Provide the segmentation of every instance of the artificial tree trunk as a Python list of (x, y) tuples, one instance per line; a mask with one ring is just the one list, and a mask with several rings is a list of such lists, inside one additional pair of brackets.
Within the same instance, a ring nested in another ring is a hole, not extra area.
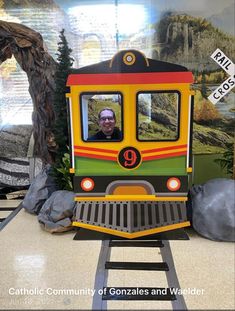
[(56, 61), (51, 57), (45, 49), (42, 36), (37, 32), (21, 24), (2, 21), (0, 21), (0, 64), (13, 55), (21, 67), (26, 72), (29, 83), (29, 92), (33, 102), (33, 113), (32, 117), (33, 125), (33, 131), (35, 143), (35, 154), (41, 158), (44, 164), (53, 162), (56, 145), (52, 131), (52, 127), (54, 120), (53, 97), (55, 88), (54, 77), (57, 65)]

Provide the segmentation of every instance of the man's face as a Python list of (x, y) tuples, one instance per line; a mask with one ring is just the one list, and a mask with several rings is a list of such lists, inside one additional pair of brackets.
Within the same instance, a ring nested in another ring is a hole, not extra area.
[(113, 112), (109, 110), (103, 110), (100, 115), (99, 124), (100, 127), (102, 132), (106, 135), (112, 135), (115, 125), (116, 124), (114, 116), (113, 117)]

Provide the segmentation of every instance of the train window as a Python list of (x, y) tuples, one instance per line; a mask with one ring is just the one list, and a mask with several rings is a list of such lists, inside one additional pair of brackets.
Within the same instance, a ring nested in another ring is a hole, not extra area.
[(82, 137), (83, 141), (99, 141), (103, 142), (114, 141), (121, 141), (122, 139), (123, 128), (122, 115), (122, 95), (119, 93), (102, 93), (82, 93), (80, 96), (81, 109), (82, 121)]
[(137, 95), (137, 139), (141, 141), (173, 141), (178, 139), (179, 135), (179, 111), (180, 93), (176, 91), (166, 91), (154, 92), (139, 92)]

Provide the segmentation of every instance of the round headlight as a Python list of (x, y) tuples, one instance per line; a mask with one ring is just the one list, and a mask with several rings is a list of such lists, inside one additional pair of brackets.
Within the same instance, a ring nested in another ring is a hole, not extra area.
[(171, 191), (175, 191), (179, 190), (179, 189), (181, 185), (181, 183), (179, 179), (175, 177), (171, 177), (173, 178), (169, 178), (167, 181), (167, 188)]
[(83, 180), (82, 178), (81, 184), (81, 188), (85, 191), (89, 191), (93, 190), (94, 186), (95, 185), (93, 180), (90, 178), (84, 178)]

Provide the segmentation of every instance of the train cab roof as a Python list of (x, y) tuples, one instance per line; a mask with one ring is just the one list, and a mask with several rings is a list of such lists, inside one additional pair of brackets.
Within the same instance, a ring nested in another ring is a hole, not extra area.
[[(141, 77), (149, 77), (152, 73), (158, 74), (159, 77), (164, 75), (169, 77), (169, 81), (163, 81), (166, 82), (170, 82), (193, 83), (193, 78), (192, 74), (186, 67), (179, 65), (175, 64), (152, 59), (146, 57), (142, 52), (135, 50), (122, 50), (115, 54), (112, 59), (95, 64), (87, 66), (77, 69), (72, 69), (71, 74), (68, 76), (67, 85), (68, 86), (79, 84), (86, 84), (85, 80), (86, 81), (92, 82), (92, 76), (98, 85), (100, 81), (97, 81), (97, 74), (100, 75), (100, 78), (109, 76), (107, 79), (111, 78), (110, 74), (115, 74), (116, 78), (118, 74), (124, 74), (129, 75), (130, 79), (135, 76), (132, 74), (145, 74)], [(173, 74), (174, 80), (177, 73), (177, 81), (175, 81), (171, 81)], [(84, 77), (88, 77), (88, 79)]]

